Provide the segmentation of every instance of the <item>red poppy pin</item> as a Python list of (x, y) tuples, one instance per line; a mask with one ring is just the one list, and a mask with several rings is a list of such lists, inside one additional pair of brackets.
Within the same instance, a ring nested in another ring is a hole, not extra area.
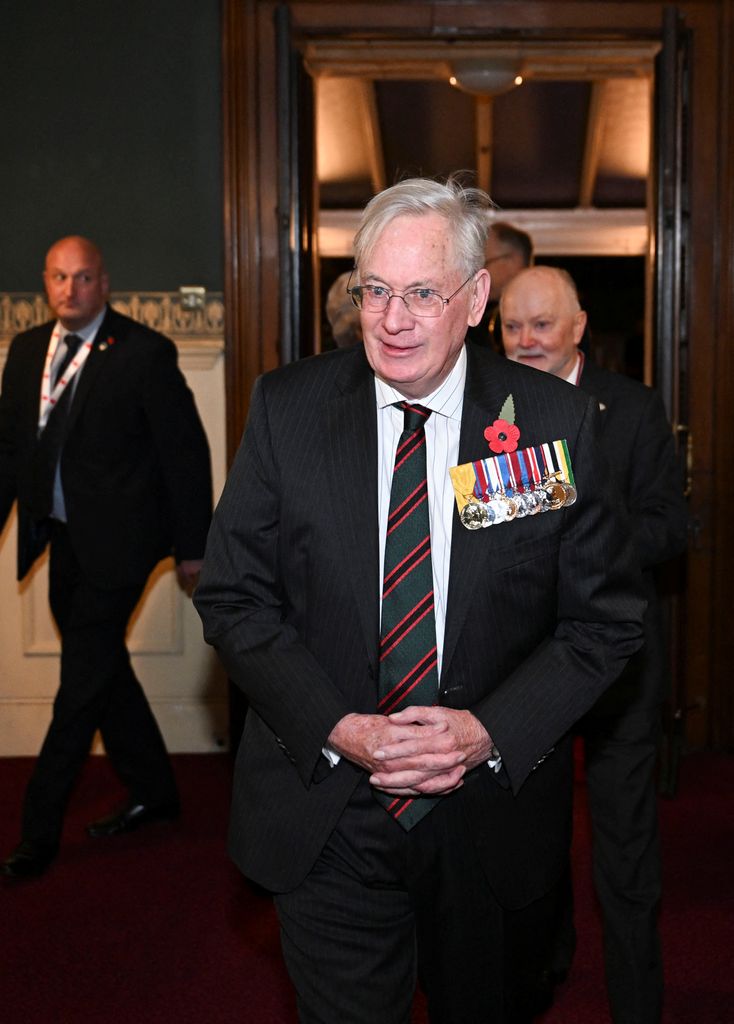
[(500, 411), (499, 416), (492, 425), (487, 427), (484, 432), (484, 437), (488, 442), (491, 451), (495, 453), (510, 453), (515, 451), (520, 437), (520, 429), (514, 424), (515, 414), (514, 403), (512, 395), (508, 395)]
[(115, 344), (115, 340), (113, 336), (108, 336), (108, 338), (100, 343), (99, 348), (102, 351), (106, 350), (107, 348), (112, 346)]

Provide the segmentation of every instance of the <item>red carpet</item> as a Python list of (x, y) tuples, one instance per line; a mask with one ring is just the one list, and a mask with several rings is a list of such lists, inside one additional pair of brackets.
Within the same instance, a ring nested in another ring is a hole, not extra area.
[[(1, 943), (0, 1020), (9, 1024), (274, 1024), (295, 1024), (294, 1002), (280, 959), (276, 925), (269, 899), (244, 881), (225, 856), (225, 841), (230, 765), (226, 755), (175, 757), (185, 811), (179, 823), (156, 825), (129, 836), (94, 841), (84, 835), (85, 822), (107, 811), (122, 795), (104, 758), (90, 758), (70, 808), (61, 854), (49, 874), (33, 883), (0, 887), (0, 939)], [(698, 753), (683, 760), (679, 796), (660, 802), (666, 884), (662, 922), (667, 984), (664, 1024), (732, 1024), (734, 1020), (734, 814), (734, 757)], [(579, 788), (577, 840), (574, 853), (579, 947), (572, 973), (541, 1024), (609, 1024), (602, 979), (599, 924), (589, 878), (589, 847), (582, 785)], [(4, 857), (15, 843), (23, 788), (32, 767), (32, 759), (0, 759), (0, 851)], [(417, 999), (414, 1024), (425, 1024), (425, 1012)]]

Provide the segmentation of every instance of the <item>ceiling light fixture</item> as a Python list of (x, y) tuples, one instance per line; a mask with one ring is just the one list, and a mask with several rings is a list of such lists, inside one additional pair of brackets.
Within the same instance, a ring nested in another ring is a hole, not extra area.
[(454, 63), (449, 81), (451, 85), (473, 95), (496, 96), (509, 91), (523, 82), (521, 70), (516, 60), (496, 58), (498, 59), (465, 59)]

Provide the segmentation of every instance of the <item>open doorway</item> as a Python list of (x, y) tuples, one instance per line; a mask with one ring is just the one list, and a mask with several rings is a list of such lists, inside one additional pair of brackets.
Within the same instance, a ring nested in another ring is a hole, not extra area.
[(650, 191), (652, 87), (658, 43), (603, 47), (592, 56), (572, 47), (519, 45), (511, 53), (490, 44), (471, 44), (466, 52), (428, 47), (371, 47), (368, 58), (349, 60), (343, 43), (307, 47), (305, 62), (315, 81), (316, 151), (319, 220), (318, 307), (321, 311), (317, 349), (334, 347), (333, 336), (324, 312), (327, 293), (333, 281), (351, 266), (351, 242), (359, 210), (375, 191), (401, 178), (417, 174), (444, 176), (460, 169), (488, 191), (498, 206), (497, 218), (516, 224), (533, 237), (537, 262), (564, 266), (574, 277), (590, 317), (595, 358), (604, 366), (650, 382), (653, 345), (648, 291), (651, 226)]

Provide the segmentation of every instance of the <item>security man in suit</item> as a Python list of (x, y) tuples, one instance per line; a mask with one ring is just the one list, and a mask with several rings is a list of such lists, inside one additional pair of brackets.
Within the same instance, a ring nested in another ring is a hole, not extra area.
[[(628, 509), (648, 602), (644, 623), (645, 645), (630, 661), (621, 676), (576, 726), (584, 742), (587, 791), (592, 824), (594, 877), (603, 917), (606, 980), (614, 1024), (658, 1024), (662, 1008), (663, 972), (657, 923), (661, 881), (654, 771), (660, 730), (660, 706), (666, 692), (666, 655), (654, 573), (657, 566), (682, 552), (686, 545), (687, 513), (672, 434), (661, 400), (653, 390), (622, 375), (603, 370), (578, 349), (587, 321), (573, 281), (564, 270), (538, 265), (517, 275), (505, 288), (501, 301), (503, 340), (508, 359), (542, 370), (575, 385), (598, 401), (601, 423), (600, 443)], [(569, 877), (559, 935), (550, 968), (562, 977), (568, 972), (575, 945)]]
[[(230, 837), (231, 852), (244, 873), (274, 893), (286, 963), (296, 989), (300, 1019), (309, 1024), (405, 1024), (409, 1018), (417, 968), (433, 1024), (528, 1021), (524, 982), (545, 950), (549, 894), (565, 865), (569, 841), (572, 767), (568, 730), (614, 679), (639, 643), (643, 605), (625, 524), (594, 439), (595, 404), (571, 387), (464, 343), (467, 326), (478, 322), (487, 300), (489, 275), (483, 264), (490, 197), (458, 183), (413, 178), (387, 189), (368, 204), (355, 240), (356, 268), (350, 291), (360, 310), (365, 344), (316, 356), (264, 375), (255, 385), (246, 432), (214, 518), (195, 602), (210, 640), (250, 704), (236, 769)], [(449, 470), (496, 469), (489, 444), (507, 455), (519, 437), (535, 454), (522, 462), (528, 514), (513, 516), (518, 504), (487, 484), (455, 492)], [(562, 487), (554, 458), (564, 443), (577, 485)], [(542, 499), (559, 490), (553, 511)]]
[(155, 820), (175, 818), (179, 810), (177, 787), (160, 731), (131, 665), (124, 638), (129, 620), (156, 562), (173, 554), (182, 586), (190, 591), (199, 574), (211, 512), (212, 489), (208, 443), (192, 396), (177, 365), (176, 347), (169, 339), (112, 310), (107, 304), (109, 284), (100, 250), (87, 239), (71, 235), (54, 243), (47, 254), (43, 281), (54, 320), (15, 337), (10, 346), (0, 394), (0, 526), (18, 501), (18, 579), (23, 579), (50, 542), (49, 601), (61, 639), (61, 678), (50, 725), (25, 796), (20, 845), (2, 864), (2, 874), (16, 879), (42, 874), (57, 854), (67, 800), (98, 728), (107, 753), (131, 797), (124, 807), (87, 827), (92, 836), (114, 835)]

